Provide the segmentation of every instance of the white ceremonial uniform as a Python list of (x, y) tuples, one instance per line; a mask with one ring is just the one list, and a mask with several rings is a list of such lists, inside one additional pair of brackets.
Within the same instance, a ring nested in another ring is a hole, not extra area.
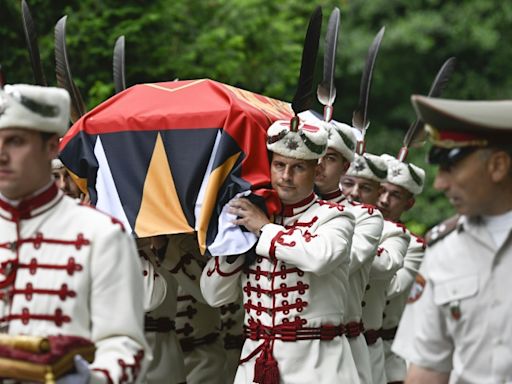
[(256, 260), (248, 266), (244, 266), (245, 256), (240, 256), (230, 265), (230, 258), (214, 257), (208, 262), (201, 279), (201, 286), (204, 296), (211, 305), (218, 306), (235, 301), (242, 290), (245, 312), (246, 339), (242, 352), (242, 359), (234, 383), (250, 383), (254, 381), (264, 383), (359, 383), (358, 376), (343, 326), (348, 289), (349, 252), (354, 225), (354, 216), (338, 204), (319, 200), (313, 194), (301, 203), (283, 208), (282, 215), (275, 218), (275, 224), (268, 224), (264, 226), (256, 247)]
[(138, 245), (138, 251), (142, 266), (142, 271), (144, 290), (144, 308), (145, 312), (152, 311), (162, 304), (166, 297), (168, 288), (166, 280), (161, 275), (159, 272), (159, 264), (150, 247), (149, 242), (146, 245), (142, 247)]
[(347, 336), (361, 384), (372, 384), (370, 356), (363, 332), (364, 328), (362, 321), (362, 308), (361, 304), (368, 281), (370, 271), (378, 246), (383, 227), (383, 217), (379, 210), (373, 206), (348, 201), (340, 190), (322, 197), (326, 199), (341, 204), (355, 216), (355, 225), (350, 254), (349, 279), (350, 290), (348, 296), (345, 319), (347, 327)]
[(133, 240), (125, 232), (120, 223), (90, 207), (81, 205), (58, 190), (54, 184), (34, 197), (21, 202), (16, 209), (0, 198), (0, 331), (13, 335), (23, 334), (41, 336), (62, 334), (79, 336), (92, 340), (97, 346), (94, 362), (90, 365), (91, 373), (90, 383), (129, 383), (142, 382), (151, 355), (143, 335), (143, 288), (140, 263)]
[(224, 368), (225, 354), (219, 334), (220, 320), (220, 314), (219, 309), (211, 307), (204, 302), (200, 287), (200, 280), (202, 271), (205, 264), (205, 259), (200, 253), (195, 236), (188, 234), (172, 235), (163, 264), (171, 271), (179, 283), (177, 298), (176, 331), (183, 353), (187, 383), (192, 384), (208, 383), (215, 384), (223, 384), (225, 375)]
[(392, 349), (396, 353), (418, 366), (442, 372), (450, 373), (450, 383), (476, 383), (483, 384), (512, 382), (512, 304), (510, 271), (512, 270), (512, 212), (508, 211), (508, 223), (505, 227), (508, 232), (503, 243), (497, 245), (485, 224), (470, 220), (464, 216), (460, 217), (456, 229), (440, 240), (427, 248), (420, 272), (427, 282), (422, 294), (413, 305), (407, 305), (404, 314), (413, 311), (414, 323), (401, 322)]
[(178, 290), (178, 311), (176, 317), (176, 329), (184, 355), (185, 366), (188, 384), (199, 384), (203, 383), (220, 384), (224, 384), (224, 373), (225, 353), (219, 332), (220, 322), (220, 314), (218, 308), (213, 308), (207, 304), (198, 301), (180, 286)]
[(138, 249), (142, 261), (146, 300), (145, 307), (146, 314), (144, 327), (146, 339), (152, 351), (153, 357), (146, 376), (146, 384), (158, 384), (162, 383), (177, 384), (186, 382), (186, 376), (182, 351), (175, 330), (175, 320), (178, 285), (173, 275), (162, 266), (149, 245), (143, 249)]
[(406, 373), (406, 361), (393, 353), (391, 348), (398, 325), (406, 304), (409, 293), (414, 282), (422, 261), (425, 250), (425, 241), (409, 231), (411, 237), (404, 261), (403, 267), (398, 270), (392, 279), (387, 289), (387, 298), (386, 305), (383, 316), (382, 331), (382, 335), (385, 358), (386, 379), (388, 383), (404, 381)]
[(221, 322), (219, 331), (220, 331), (221, 340), (224, 346), (225, 356), (224, 372), (225, 380), (225, 384), (232, 384), (234, 380), (241, 356), (242, 349), (245, 338), (243, 325), (245, 314), (243, 307), (242, 299), (241, 296), (237, 302), (224, 305), (220, 307), (220, 318)]
[(386, 289), (397, 270), (402, 267), (404, 257), (406, 254), (410, 238), (404, 226), (387, 220), (384, 220), (383, 231), (379, 243), (376, 256), (373, 261), (370, 272), (370, 276), (362, 302), (363, 322), (365, 329), (365, 335), (369, 350), (372, 370), (372, 378), (374, 384), (385, 384), (387, 381), (385, 375), (385, 363), (383, 346), (381, 336), (380, 338), (384, 310), (386, 303)]

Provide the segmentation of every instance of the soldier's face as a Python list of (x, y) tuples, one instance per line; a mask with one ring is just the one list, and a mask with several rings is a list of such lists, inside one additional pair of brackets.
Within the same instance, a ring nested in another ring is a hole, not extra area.
[(448, 166), (441, 166), (438, 170), (434, 183), (434, 187), (438, 190), (444, 193), (458, 213), (471, 216), (485, 214), (492, 214), (489, 209), (496, 204), (496, 198), (492, 189), (494, 184), (492, 180), (492, 176), (488, 170), (488, 159), (485, 159), (483, 150), (477, 150), (459, 161)]
[(287, 157), (277, 154), (273, 154), (271, 164), (271, 179), (272, 187), (276, 190), (281, 201), (285, 204), (295, 204), (307, 198), (313, 191), (315, 173), (317, 164), (317, 160), (300, 160)]
[(36, 131), (16, 128), (0, 129), (0, 191), (5, 197), (15, 200), (28, 196), (42, 187), (51, 180), (51, 160), (57, 155), (58, 149), (58, 140), (57, 136), (53, 137), (46, 141), (44, 141), (40, 133)]
[(390, 183), (381, 183), (381, 192), (377, 202), (377, 206), (385, 218), (394, 221), (398, 221), (403, 212), (405, 212), (413, 206), (415, 201), (414, 196), (404, 188)]
[(57, 186), (67, 195), (73, 198), (80, 198), (81, 194), (82, 194), (80, 190), (76, 184), (71, 177), (68, 171), (63, 167), (53, 170), (52, 173), (56, 181)]
[(376, 205), (378, 200), (379, 195), (381, 190), (380, 183), (361, 177), (347, 176), (343, 176), (341, 181), (342, 189), (343, 194), (351, 201), (355, 201), (366, 204)]
[(332, 148), (328, 148), (326, 154), (319, 160), (315, 180), (315, 184), (319, 192), (323, 194), (335, 191), (339, 188), (340, 178), (344, 175), (350, 164), (341, 154)]

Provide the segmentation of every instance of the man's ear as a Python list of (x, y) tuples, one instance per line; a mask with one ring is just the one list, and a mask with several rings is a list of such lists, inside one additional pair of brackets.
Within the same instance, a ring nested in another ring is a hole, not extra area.
[(51, 160), (57, 157), (59, 152), (59, 138), (56, 134), (48, 139), (46, 144), (49, 154), (51, 156)]
[(487, 165), (489, 174), (493, 182), (497, 183), (501, 182), (511, 175), (512, 169), (512, 159), (510, 155), (506, 152), (502, 150), (498, 150), (500, 151), (493, 152), (490, 157)]
[(410, 197), (407, 201), (407, 203), (405, 209), (406, 211), (410, 209), (414, 206), (415, 202), (416, 201), (414, 196)]
[(345, 159), (343, 166), (343, 174), (345, 174), (348, 170), (350, 166), (350, 162), (346, 160)]

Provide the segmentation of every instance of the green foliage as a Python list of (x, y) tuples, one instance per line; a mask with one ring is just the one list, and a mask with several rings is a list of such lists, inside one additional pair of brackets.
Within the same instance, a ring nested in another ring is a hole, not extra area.
[[(382, 25), (387, 27), (374, 73), (369, 112), (371, 124), (367, 134), (368, 150), (375, 153), (387, 152), (395, 155), (401, 144), (401, 139), (415, 116), (409, 100), (412, 93), (426, 94), (440, 65), (451, 55), (458, 58), (457, 70), (443, 96), (451, 98), (478, 99), (510, 98), (512, 78), (509, 74), (512, 52), (506, 44), (512, 40), (512, 3), (498, 0), (371, 0), (316, 1), (274, 0), (124, 0), (28, 0), (40, 37), (41, 55), (49, 82), (55, 85), (53, 46), (53, 26), (62, 15), (68, 14), (67, 37), (70, 61), (75, 80), (90, 109), (113, 94), (112, 51), (116, 37), (124, 34), (126, 38), (127, 85), (145, 82), (171, 81), (175, 79), (210, 78), (284, 100), (290, 100), (295, 92), (303, 40), (309, 16), (316, 5), (322, 5), (324, 12), (324, 31), (331, 8), (336, 5), (341, 8), (341, 31), (338, 51), (337, 74), (337, 100), (334, 118), (349, 123), (358, 98), (360, 76), (369, 44)], [(0, 58), (9, 82), (33, 82), (22, 31), (19, 0), (3, 0), (0, 16)], [(428, 176), (427, 187), (412, 210), (405, 215), (405, 220), (420, 233), (453, 212), (446, 200), (431, 187), (435, 170), (424, 162), (426, 148), (411, 151), (409, 161), (426, 168)], [(322, 75), (318, 65), (318, 79)]]

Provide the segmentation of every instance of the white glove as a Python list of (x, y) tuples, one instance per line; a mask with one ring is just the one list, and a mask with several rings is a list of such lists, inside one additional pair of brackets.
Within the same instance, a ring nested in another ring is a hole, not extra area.
[(57, 380), (57, 384), (88, 384), (90, 379), (90, 371), (88, 362), (80, 355), (74, 355), (74, 361), (76, 372), (66, 375)]

